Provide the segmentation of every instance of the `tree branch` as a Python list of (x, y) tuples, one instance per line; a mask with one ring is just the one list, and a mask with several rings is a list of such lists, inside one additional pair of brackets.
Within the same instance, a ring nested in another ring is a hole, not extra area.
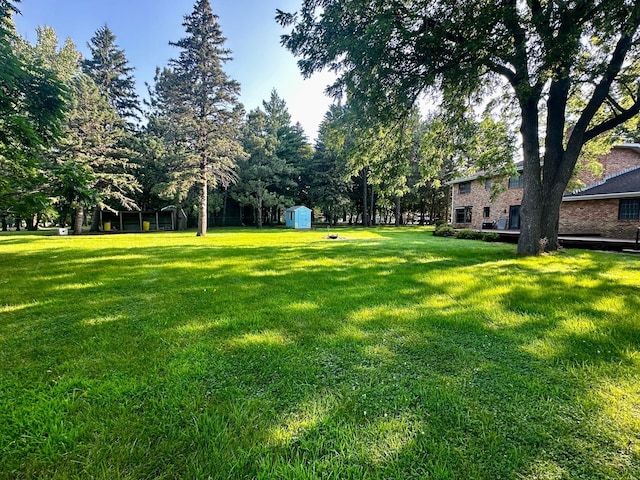
[(620, 114), (601, 123), (584, 132), (584, 142), (591, 140), (599, 135), (608, 131), (624, 123), (640, 113), (640, 99), (638, 99), (631, 108), (624, 110)]
[(610, 94), (606, 97), (605, 101), (613, 110), (617, 110), (619, 112), (624, 112), (625, 110)]
[[(633, 30), (624, 34), (619, 38), (608, 65), (605, 73), (597, 85), (589, 102), (582, 112), (568, 143), (567, 149), (575, 148), (587, 141), (587, 129), (589, 125), (609, 94), (612, 85), (622, 68), (626, 56), (633, 43), (633, 36), (638, 27), (638, 20), (636, 19)], [(589, 139), (593, 138), (607, 129), (603, 129), (605, 125), (614, 125), (608, 128), (613, 128), (634, 116), (630, 114), (629, 118), (619, 121), (614, 118), (600, 124), (600, 125), (589, 130)], [(640, 12), (640, 7), (636, 9)]]

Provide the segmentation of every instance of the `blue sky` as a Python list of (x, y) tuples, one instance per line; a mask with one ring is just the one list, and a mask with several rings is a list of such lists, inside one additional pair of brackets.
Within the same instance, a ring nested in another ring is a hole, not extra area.
[[(274, 87), (286, 102), (294, 122), (301, 122), (310, 141), (316, 138), (318, 125), (331, 102), (324, 94), (324, 89), (333, 77), (330, 73), (320, 73), (308, 80), (303, 80), (296, 65), (296, 60), (289, 51), (280, 46), (280, 35), (286, 32), (274, 20), (275, 10), (296, 11), (301, 0), (211, 0), (213, 11), (217, 15), (228, 46), (233, 52), (234, 60), (225, 66), (230, 77), (240, 82), (242, 87), (241, 99), (247, 111), (260, 106)], [(22, 14), (14, 17), (18, 32), (29, 41), (35, 42), (37, 26), (53, 26), (61, 42), (70, 37), (84, 56), (88, 53), (87, 43), (98, 29), (106, 23), (116, 36), (116, 44), (125, 51), (134, 73), (140, 95), (146, 93), (145, 82), (152, 83), (156, 67), (165, 67), (169, 58), (177, 57), (179, 50), (168, 45), (168, 41), (175, 41), (185, 36), (182, 24), (184, 15), (191, 13), (196, 0), (23, 0), (17, 5)]]

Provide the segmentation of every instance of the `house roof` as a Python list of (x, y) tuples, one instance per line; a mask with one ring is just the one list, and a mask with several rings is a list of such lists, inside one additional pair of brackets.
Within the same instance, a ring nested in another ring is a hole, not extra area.
[(634, 151), (639, 154), (640, 154), (640, 143), (626, 143), (614, 146), (614, 148), (629, 149)]
[[(446, 184), (451, 185), (459, 183), (462, 183), (475, 180), (482, 178), (492, 178), (497, 175), (486, 170), (481, 170), (472, 175), (465, 177), (457, 178), (450, 181), (446, 182)], [(523, 169), (523, 162), (521, 161), (515, 164), (518, 172), (521, 172)]]
[(610, 176), (595, 184), (588, 186), (583, 189), (565, 195), (562, 201), (589, 200), (613, 198), (635, 197), (640, 196), (640, 167), (635, 167), (611, 176)]
[[(465, 177), (457, 178), (450, 181), (446, 182), (446, 184), (451, 185), (464, 182), (476, 180), (480, 178), (490, 178), (496, 176), (490, 172), (484, 170), (476, 173), (472, 175)], [(640, 143), (625, 143), (614, 146), (613, 149), (627, 149), (632, 150), (638, 154), (640, 154)], [(521, 172), (523, 169), (523, 162), (521, 161), (516, 163), (517, 172)]]

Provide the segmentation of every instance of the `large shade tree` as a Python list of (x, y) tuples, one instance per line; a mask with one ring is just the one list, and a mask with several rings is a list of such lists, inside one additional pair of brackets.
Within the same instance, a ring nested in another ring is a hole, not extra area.
[(180, 167), (174, 172), (184, 185), (185, 178), (198, 189), (198, 236), (206, 235), (208, 215), (208, 189), (217, 183), (228, 184), (235, 176), (235, 160), (244, 154), (238, 140), (242, 110), (238, 100), (241, 85), (228, 77), (223, 68), (230, 59), (230, 50), (225, 47), (226, 40), (222, 33), (217, 16), (212, 11), (209, 0), (198, 0), (192, 13), (184, 18), (184, 26), (187, 34), (182, 40), (169, 43), (181, 50), (178, 58), (170, 60), (169, 67), (158, 72), (152, 99), (156, 116), (162, 117), (171, 124), (171, 137), (187, 147)]
[[(420, 1), (386, 0), (305, 0), (297, 14), (278, 12), (277, 21), (293, 30), (283, 37), (283, 44), (300, 58), (299, 65), (305, 76), (327, 67), (339, 73), (333, 93), (348, 91), (353, 102), (370, 115), (390, 116), (409, 111), (421, 94), (435, 88), (444, 92), (444, 99), (454, 99), (502, 86), (518, 109), (522, 143), (524, 194), (522, 205), (522, 226), (518, 249), (520, 254), (538, 254), (542, 244), (548, 250), (556, 250), (560, 203), (584, 144), (631, 119), (640, 111), (640, 86), (637, 73), (640, 60), (640, 3), (635, 0), (507, 0), (487, 2), (483, 0), (440, 0)], [(569, 108), (575, 98), (581, 99), (580, 108)]]
[(11, 17), (17, 10), (14, 2), (0, 1), (0, 210), (3, 216), (9, 212), (27, 217), (42, 210), (48, 200), (43, 187), (46, 182), (43, 152), (54, 143), (60, 132), (63, 118), (66, 93), (65, 86), (54, 70), (25, 53), (23, 42), (16, 33)]

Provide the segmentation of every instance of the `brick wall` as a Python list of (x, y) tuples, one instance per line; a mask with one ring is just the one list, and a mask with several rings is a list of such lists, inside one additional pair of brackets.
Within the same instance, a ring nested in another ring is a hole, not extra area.
[[(498, 184), (503, 191), (492, 203), (490, 199), (491, 191), (486, 189), (485, 184), (485, 180), (475, 180), (471, 181), (471, 192), (464, 194), (459, 194), (458, 184), (453, 185), (453, 222), (455, 228), (466, 228), (481, 229), (483, 223), (488, 222), (497, 223), (500, 218), (506, 218), (508, 222), (509, 212), (509, 207), (521, 204), (523, 191), (522, 187), (510, 189), (506, 188), (508, 183), (507, 179), (493, 179), (493, 185)], [(468, 206), (472, 206), (472, 219), (471, 223), (455, 223), (455, 209)], [(490, 213), (488, 218), (483, 218), (483, 211), (485, 207), (489, 207)]]
[(584, 170), (579, 173), (578, 178), (587, 186), (592, 185), (606, 178), (634, 167), (640, 166), (640, 154), (631, 149), (622, 147), (614, 147), (609, 154), (600, 157), (600, 162), (604, 168), (603, 176), (595, 177), (588, 171)]
[(604, 237), (628, 239), (635, 239), (637, 229), (640, 225), (640, 221), (618, 220), (619, 200), (615, 199), (595, 200), (563, 202), (560, 212), (559, 234), (597, 234)]
[[(506, 218), (508, 223), (510, 206), (521, 205), (523, 188), (507, 189), (508, 179), (493, 179), (494, 183), (498, 182), (503, 192), (492, 203), (490, 199), (490, 191), (485, 188), (485, 180), (472, 180), (470, 193), (460, 194), (458, 184), (453, 185), (452, 219), (455, 228), (466, 228), (481, 229), (484, 222), (498, 223), (500, 218)], [(640, 221), (618, 221), (619, 200), (585, 201), (563, 202), (561, 206), (559, 231), (566, 234), (591, 233), (613, 238), (635, 238), (637, 228), (640, 226)], [(640, 165), (640, 154), (630, 148), (615, 147), (609, 154), (602, 157), (601, 161), (605, 169), (603, 177), (597, 179), (582, 172), (580, 178), (588, 185), (598, 182), (604, 178)], [(471, 223), (455, 223), (455, 209), (468, 206), (472, 207)], [(490, 208), (489, 218), (483, 218), (483, 210), (486, 206)]]
[[(640, 221), (618, 220), (619, 200), (614, 199), (606, 200), (592, 200), (563, 202), (560, 210), (559, 233), (564, 234), (586, 234), (595, 233), (605, 237), (635, 239), (637, 229), (640, 225)], [(588, 186), (598, 182), (605, 178), (627, 170), (640, 165), (640, 155), (633, 149), (622, 147), (615, 147), (610, 153), (604, 156), (600, 160), (604, 168), (603, 176), (596, 178), (585, 170), (578, 177)]]

